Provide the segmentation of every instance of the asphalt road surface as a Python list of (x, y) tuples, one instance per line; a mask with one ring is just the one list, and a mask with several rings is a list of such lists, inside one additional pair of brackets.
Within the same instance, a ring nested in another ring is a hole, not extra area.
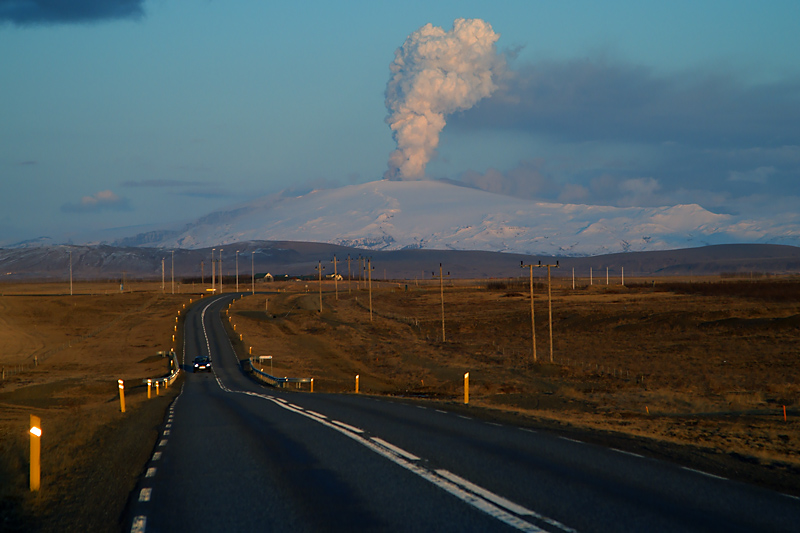
[(800, 531), (800, 499), (630, 453), (567, 439), (551, 432), (495, 424), (447, 412), (363, 396), (289, 392), (257, 385), (242, 372), (223, 328), (220, 313), (236, 295), (210, 297), (186, 314), (184, 363), (187, 369), (196, 355), (207, 354), (212, 357), (214, 373), (187, 373), (183, 390), (170, 409), (156, 448), (130, 504), (123, 528), (131, 532), (278, 531), (540, 531), (556, 532), (687, 531)]

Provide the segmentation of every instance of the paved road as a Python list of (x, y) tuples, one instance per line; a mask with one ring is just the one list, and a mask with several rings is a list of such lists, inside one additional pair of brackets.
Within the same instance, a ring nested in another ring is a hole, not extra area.
[(585, 531), (800, 531), (800, 499), (624, 452), (570, 440), (551, 433), (489, 423), (442, 411), (354, 395), (292, 393), (258, 386), (242, 374), (218, 315), (235, 295), (223, 295), (205, 300), (186, 314), (186, 364), (197, 354), (211, 353), (215, 373), (187, 374), (183, 390), (170, 409), (161, 438), (136, 491), (125, 527), (125, 531), (169, 532), (238, 531)]

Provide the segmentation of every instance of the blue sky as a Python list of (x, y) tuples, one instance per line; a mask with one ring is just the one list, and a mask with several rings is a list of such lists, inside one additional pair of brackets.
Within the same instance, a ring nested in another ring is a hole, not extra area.
[(481, 18), (499, 34), (498, 52), (506, 56), (509, 74), (502, 87), (470, 109), (448, 117), (426, 176), (455, 180), (500, 193), (552, 201), (616, 205), (666, 205), (694, 202), (714, 211), (770, 216), (797, 211), (800, 199), (800, 74), (798, 65), (800, 5), (797, 1), (751, 2), (501, 2), (332, 2), (274, 3), (249, 1), (75, 0), (54, 12), (45, 1), (0, 0), (0, 245), (41, 236), (60, 238), (101, 230), (187, 221), (213, 210), (289, 188), (299, 192), (381, 179), (394, 146), (384, 96), (395, 49), (427, 22), (449, 31), (455, 18)]

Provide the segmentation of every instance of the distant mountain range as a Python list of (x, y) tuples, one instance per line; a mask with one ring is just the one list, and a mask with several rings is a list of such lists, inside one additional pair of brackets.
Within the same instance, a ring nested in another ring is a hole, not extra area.
[(385, 180), (333, 189), (319, 190), (300, 196), (273, 195), (204, 216), (182, 228), (147, 232), (112, 242), (115, 246), (199, 249), (245, 241), (307, 241), (349, 246), (374, 251), (421, 249), (488, 251), (566, 257), (638, 251), (668, 250), (719, 244), (754, 243), (800, 245), (800, 225), (795, 221), (754, 220), (732, 215), (713, 213), (696, 204), (661, 207), (620, 207), (547, 203), (495, 194), (439, 181), (389, 181)]
[[(571, 276), (573, 269), (578, 278), (588, 278), (591, 272), (598, 283), (605, 279), (607, 270), (611, 277), (619, 279), (624, 268), (624, 276), (705, 275), (727, 273), (743, 275), (755, 273), (800, 274), (800, 247), (779, 245), (742, 244), (712, 246), (665, 251), (633, 252), (583, 257), (528, 255), (501, 252), (415, 249), (411, 250), (373, 251), (323, 243), (296, 242), (250, 241), (223, 246), (222, 269), (230, 284), (237, 272), (237, 254), (240, 280), (246, 291), (253, 272), (262, 275), (268, 272), (276, 276), (314, 276), (319, 263), (323, 263), (325, 275), (334, 273), (333, 257), (337, 257), (336, 271), (346, 277), (348, 270), (347, 257), (351, 259), (349, 269), (354, 278), (359, 274), (359, 257), (370, 257), (374, 279), (431, 279), (441, 262), (445, 271), (455, 278), (504, 278), (526, 276), (528, 271), (520, 269), (520, 262), (559, 263), (559, 268), (553, 271), (554, 276)], [(68, 281), (71, 261), (74, 280), (161, 279), (163, 260), (165, 280), (170, 283), (173, 265), (173, 250), (149, 247), (130, 247), (58, 245), (8, 249), (0, 249), (0, 281), (24, 281), (29, 280)], [(176, 281), (196, 282), (203, 278), (209, 283), (211, 272), (211, 248), (174, 250), (174, 269)]]

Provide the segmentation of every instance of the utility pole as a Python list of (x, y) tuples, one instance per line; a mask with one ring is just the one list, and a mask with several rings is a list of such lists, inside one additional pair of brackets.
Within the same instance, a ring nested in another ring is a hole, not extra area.
[(70, 285), (70, 294), (72, 297), (73, 293), (73, 277), (72, 256), (72, 251), (69, 251), (69, 263)]
[[(445, 312), (444, 308), (443, 285), (443, 270), (442, 263), (440, 263), (440, 284), (441, 306), (442, 330), (442, 342), (446, 342), (445, 329)], [(447, 276), (449, 276), (451, 272), (447, 271)], [(435, 276), (434, 271), (431, 275)]]
[(238, 294), (239, 290), (239, 250), (236, 250), (236, 291)]
[(219, 252), (218, 264), (219, 280), (219, 291), (221, 295), (223, 291), (223, 280), (222, 259), (222, 255), (223, 249), (220, 249)]
[(366, 264), (367, 264), (369, 284), (369, 297), (370, 319), (371, 323), (373, 320), (372, 293), (371, 284), (371, 273), (373, 269), (371, 265), (371, 258), (367, 259), (365, 257)]
[(251, 251), (251, 287), (253, 296), (255, 294), (254, 285), (254, 255), (255, 251)]
[(215, 288), (215, 281), (216, 277), (215, 264), (215, 260), (214, 256), (215, 248), (212, 248), (211, 260), (212, 266), (212, 294), (216, 293)]
[(201, 285), (204, 285), (204, 261), (201, 260), (200, 264), (201, 268)]
[(347, 258), (348, 270), (348, 294), (352, 293), (351, 292), (351, 260), (352, 260), (349, 254), (348, 254)]
[(359, 254), (358, 259), (357, 257), (359, 268), (359, 272), (357, 280), (357, 290), (360, 290), (360, 283), (362, 279), (363, 271), (364, 267), (362, 265), (362, 261), (363, 257)]
[(165, 293), (165, 258), (162, 258), (161, 267), (162, 265), (162, 294)]
[(554, 361), (553, 356), (553, 346), (552, 323), (552, 310), (551, 287), (551, 273), (550, 271), (551, 267), (559, 268), (559, 262), (557, 261), (555, 265), (548, 264), (546, 265), (542, 265), (540, 260), (537, 267), (546, 267), (548, 274), (548, 298), (549, 320), (550, 353), (550, 360), (551, 364)]
[(318, 262), (318, 267), (315, 268), (318, 270), (319, 276), (319, 312), (322, 313), (322, 271), (323, 271), (325, 267), (321, 265), (321, 261)]
[(339, 261), (337, 260), (335, 254), (331, 262), (332, 262), (334, 266), (334, 271), (335, 293), (335, 297), (338, 302), (338, 276), (337, 265)]
[(530, 274), (530, 302), (532, 326), (532, 349), (533, 361), (537, 362), (536, 342), (535, 327), (534, 300), (534, 295), (533, 291), (534, 287), (533, 280), (533, 267), (537, 265), (532, 264), (526, 265), (521, 260), (521, 268), (529, 268)]
[(171, 269), (171, 288), (173, 296), (175, 294), (174, 281), (174, 250), (171, 251), (172, 256)]

